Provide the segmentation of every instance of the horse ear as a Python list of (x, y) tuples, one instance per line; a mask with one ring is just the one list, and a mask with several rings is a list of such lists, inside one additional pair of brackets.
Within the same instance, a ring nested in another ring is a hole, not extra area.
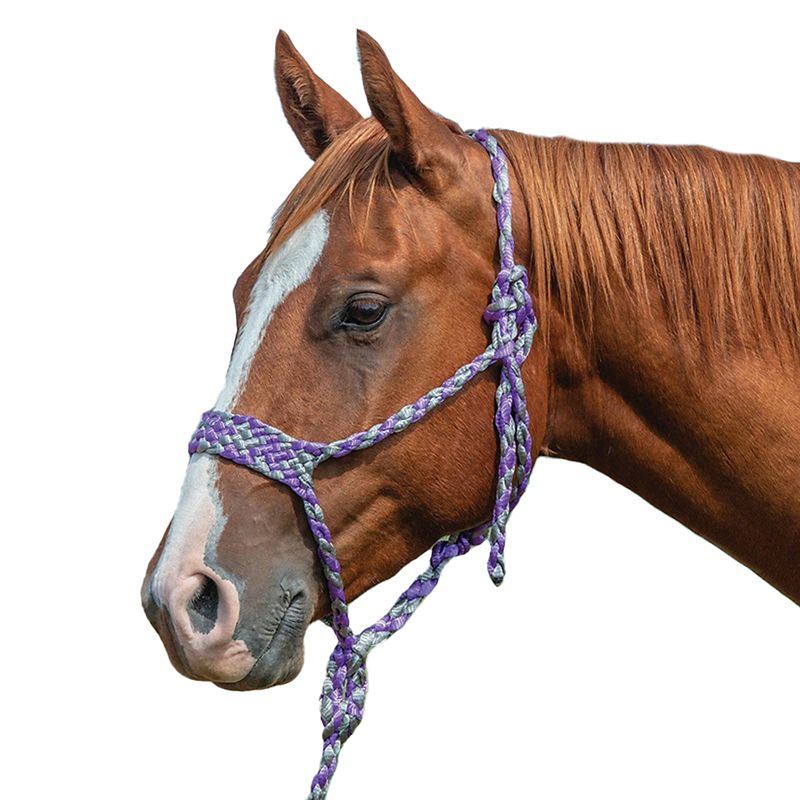
[(454, 134), (459, 130), (455, 124), (437, 115), (424, 105), (395, 72), (381, 46), (364, 31), (358, 30), (357, 37), (363, 84), (371, 111), (388, 133), (395, 153), (408, 171), (432, 188), (442, 188), (451, 177), (457, 176), (464, 157)]
[(286, 118), (306, 153), (315, 160), (338, 135), (345, 131), (361, 118), (355, 108), (330, 86), (316, 75), (294, 46), (290, 38), (284, 31), (279, 31), (276, 41), (275, 72), (278, 93)]

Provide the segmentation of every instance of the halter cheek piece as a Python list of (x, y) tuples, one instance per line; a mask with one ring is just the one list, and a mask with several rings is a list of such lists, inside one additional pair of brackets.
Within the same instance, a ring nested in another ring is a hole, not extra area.
[[(527, 486), (532, 465), (531, 442), (521, 367), (530, 350), (537, 323), (528, 289), (528, 276), (523, 266), (515, 264), (511, 220), (511, 195), (506, 156), (494, 137), (485, 130), (468, 132), (490, 154), (499, 236), (500, 267), (483, 317), (491, 326), (491, 342), (484, 352), (460, 368), (442, 384), (382, 422), (345, 438), (325, 444), (300, 440), (252, 417), (214, 409), (204, 413), (189, 445), (189, 452), (215, 455), (248, 467), (289, 487), (302, 501), (330, 595), (331, 616), (327, 619), (337, 638), (321, 693), (321, 714), (324, 744), (320, 767), (312, 782), (309, 800), (325, 798), (343, 745), (361, 722), (367, 690), (366, 658), (371, 649), (401, 629), (438, 582), (446, 563), (488, 539), (490, 546), (487, 571), (497, 586), (503, 581), (505, 532), (508, 517)], [(312, 474), (318, 464), (374, 445), (408, 428), (462, 389), (474, 377), (496, 363), (500, 365), (495, 418), (500, 453), (495, 503), (489, 524), (441, 539), (432, 547), (430, 565), (399, 598), (384, 617), (357, 635), (353, 632), (335, 548), (314, 489)]]

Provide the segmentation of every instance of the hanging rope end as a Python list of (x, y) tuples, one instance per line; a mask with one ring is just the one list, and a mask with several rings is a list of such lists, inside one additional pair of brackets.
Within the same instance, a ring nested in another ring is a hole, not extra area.
[(494, 585), (498, 587), (502, 584), (506, 573), (503, 555), (499, 555), (497, 561), (493, 566), (489, 563), (488, 573)]

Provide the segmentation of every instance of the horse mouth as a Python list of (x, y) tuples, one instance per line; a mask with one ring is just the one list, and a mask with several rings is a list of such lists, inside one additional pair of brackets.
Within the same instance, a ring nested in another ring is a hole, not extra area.
[(302, 667), (304, 658), (304, 635), (311, 618), (312, 608), (306, 593), (302, 592), (292, 598), (283, 612), (272, 634), (250, 670), (244, 677), (234, 682), (214, 682), (217, 687), (233, 691), (249, 691), (268, 688), (290, 682), (298, 675)]

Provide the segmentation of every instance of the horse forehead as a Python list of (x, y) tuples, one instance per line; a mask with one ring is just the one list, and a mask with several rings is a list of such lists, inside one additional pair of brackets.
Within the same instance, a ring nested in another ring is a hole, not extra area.
[(351, 206), (342, 202), (330, 212), (330, 236), (321, 270), (325, 274), (339, 273), (369, 265), (382, 266), (391, 271), (394, 267), (405, 272), (423, 263), (418, 258), (437, 254), (458, 236), (457, 228), (445, 210), (417, 191), (403, 191), (393, 195), (389, 189), (384, 189), (371, 198), (363, 198)]

